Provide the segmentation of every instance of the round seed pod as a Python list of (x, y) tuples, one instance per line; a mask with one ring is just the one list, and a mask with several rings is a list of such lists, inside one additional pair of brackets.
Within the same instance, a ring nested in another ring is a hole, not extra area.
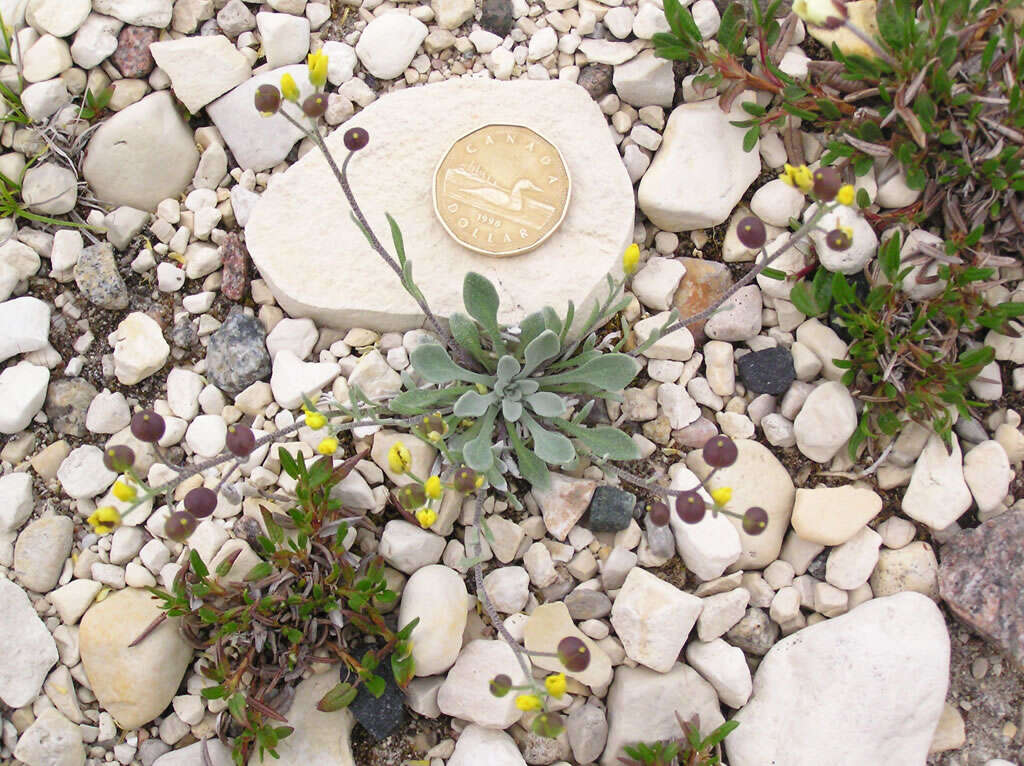
[(211, 489), (204, 487), (198, 487), (191, 490), (185, 495), (184, 502), (185, 509), (193, 516), (197, 518), (204, 518), (211, 515), (217, 506), (217, 494)]
[(732, 439), (723, 435), (718, 435), (708, 440), (703, 447), (702, 456), (704, 461), (711, 467), (724, 468), (733, 464), (738, 456), (738, 449)]
[(244, 425), (233, 425), (227, 428), (226, 445), (229, 451), (239, 457), (246, 457), (251, 454), (255, 446), (255, 436), (250, 428)]
[(368, 143), (369, 137), (367, 131), (361, 128), (352, 128), (345, 132), (343, 139), (344, 144), (348, 150), (353, 152), (363, 149)]
[(737, 237), (744, 246), (751, 249), (758, 249), (762, 247), (766, 240), (766, 230), (763, 222), (755, 216), (747, 216), (740, 220), (737, 226)]
[(757, 507), (751, 507), (745, 512), (742, 522), (743, 531), (750, 535), (759, 535), (766, 529), (768, 521), (768, 514), (763, 508)]
[(680, 494), (676, 498), (676, 512), (682, 521), (691, 524), (699, 523), (704, 517), (706, 512), (706, 502), (696, 490), (690, 490)]
[(186, 539), (194, 532), (198, 525), (198, 520), (188, 512), (184, 511), (177, 511), (169, 515), (165, 523), (165, 533), (167, 537), (177, 542), (182, 542)]
[(254, 104), (256, 109), (265, 116), (269, 116), (277, 112), (280, 106), (281, 100), (281, 95), (279, 90), (275, 85), (265, 84), (258, 87), (254, 95)]
[(133, 416), (130, 423), (130, 429), (133, 435), (140, 441), (150, 443), (158, 442), (165, 432), (165, 422), (162, 416), (152, 410), (143, 410)]

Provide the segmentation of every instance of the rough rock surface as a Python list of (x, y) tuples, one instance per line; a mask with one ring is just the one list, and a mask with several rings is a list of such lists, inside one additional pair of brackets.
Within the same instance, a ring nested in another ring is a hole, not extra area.
[[(401, 227), (418, 284), (440, 317), (462, 309), (462, 276), (471, 269), (494, 281), (502, 301), (498, 320), (511, 323), (548, 304), (563, 313), (571, 298), (579, 318), (589, 315), (588, 301), (604, 296), (606, 273), (619, 268), (621, 255), (633, 236), (633, 203), (631, 186), (600, 110), (583, 89), (566, 82), (517, 81), (508, 83), (474, 79), (459, 79), (396, 92), (370, 105), (326, 139), (338, 157), (346, 155), (341, 140), (346, 129), (357, 126), (369, 131), (370, 143), (350, 162), (349, 175), (368, 220), (388, 240), (384, 211), (388, 210)], [(395, 330), (421, 326), (424, 318), (413, 300), (402, 290), (394, 274), (369, 247), (356, 226), (338, 223), (348, 207), (323, 158), (313, 151), (288, 170), (257, 202), (246, 227), (246, 242), (253, 260), (283, 309), (293, 316), (307, 316), (331, 326)], [(561, 151), (572, 179), (572, 198), (562, 226), (535, 251), (512, 258), (491, 258), (463, 248), (447, 234), (433, 211), (431, 187), (436, 162), (452, 142), (485, 122), (529, 123)], [(302, 219), (306, 235), (298, 239), (290, 222)], [(418, 135), (417, 151), (409, 151), (408, 136)], [(549, 278), (536, 280), (540, 268)]]
[(875, 764), (886, 763), (923, 764), (944, 704), (948, 679), (949, 639), (942, 614), (929, 599), (912, 592), (869, 601), (847, 614), (803, 629), (775, 644), (762, 661), (755, 676), (752, 700), (733, 718), (741, 724), (725, 741), (729, 766), (819, 766), (824, 763)]
[(1024, 535), (1024, 510), (1014, 510), (991, 519), (974, 529), (962, 531), (941, 549), (941, 563), (939, 569), (939, 594), (959, 618), (983, 635), (996, 643), (1024, 669), (1024, 551), (1020, 545)]
[(4, 650), (0, 655), (0, 699), (12, 708), (17, 708), (31, 704), (39, 692), (50, 669), (58, 660), (57, 648), (51, 635), (33, 608), (25, 592), (17, 585), (7, 579), (0, 579), (0, 635), (4, 635)]

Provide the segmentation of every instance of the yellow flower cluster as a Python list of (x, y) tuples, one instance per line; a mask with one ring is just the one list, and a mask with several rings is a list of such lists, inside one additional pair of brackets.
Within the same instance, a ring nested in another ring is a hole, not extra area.
[(310, 53), (307, 58), (309, 77), (311, 83), (315, 88), (320, 88), (325, 85), (327, 78), (328, 58), (321, 48), (314, 53)]
[(111, 491), (114, 497), (123, 502), (130, 502), (136, 499), (137, 495), (136, 489), (130, 483), (131, 480), (126, 477), (115, 481)]
[(731, 500), (732, 495), (732, 491), (731, 487), (723, 486), (711, 491), (710, 494), (716, 505), (723, 506)]
[(778, 177), (786, 184), (799, 189), (801, 192), (806, 193), (812, 190), (814, 184), (813, 175), (810, 169), (805, 165), (794, 166), (786, 162), (783, 173)]
[(326, 425), (327, 421), (326, 417), (321, 413), (315, 410), (311, 410), (306, 407), (306, 405), (302, 405), (302, 409), (305, 415), (305, 424), (310, 428), (314, 430), (318, 430), (322, 428)]
[(86, 519), (96, 534), (106, 534), (112, 531), (121, 524), (121, 516), (118, 510), (112, 506), (100, 506)]
[(422, 528), (426, 529), (432, 526), (437, 521), (437, 513), (432, 508), (424, 507), (417, 511), (415, 515), (418, 522)]
[(405, 473), (412, 467), (412, 457), (408, 448), (400, 441), (396, 441), (391, 447), (388, 452), (387, 458), (389, 467), (392, 472), (400, 475)]
[(339, 447), (338, 439), (334, 437), (326, 437), (318, 443), (317, 450), (321, 455), (333, 455)]

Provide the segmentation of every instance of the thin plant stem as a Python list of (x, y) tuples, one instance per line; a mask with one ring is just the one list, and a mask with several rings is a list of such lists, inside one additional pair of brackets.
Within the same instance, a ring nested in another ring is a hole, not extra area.
[[(679, 320), (661, 331), (659, 337), (665, 337), (678, 330), (691, 324), (707, 319), (719, 310), (726, 300), (752, 281), (782, 255), (816, 228), (817, 223), (829, 212), (835, 209), (836, 204), (828, 205), (819, 202), (819, 207), (812, 218), (795, 231), (780, 249), (754, 267), (738, 280), (717, 300), (715, 305), (701, 312)], [(635, 356), (639, 353), (639, 349), (633, 349), (628, 355)]]
[[(340, 169), (324, 140), (317, 130), (310, 130), (285, 112), (283, 106), (278, 112), (290, 123), (299, 129), (315, 143), (327, 162), (334, 176), (341, 188), (355, 217), (366, 234), (371, 246), (387, 265), (402, 279), (403, 275), (401, 267), (382, 244), (367, 220), (357, 201), (348, 181), (347, 168), (354, 153), (347, 154)], [(443, 328), (440, 322), (423, 298), (410, 292), (434, 329), (434, 330), (452, 352), (460, 351), (449, 332)]]

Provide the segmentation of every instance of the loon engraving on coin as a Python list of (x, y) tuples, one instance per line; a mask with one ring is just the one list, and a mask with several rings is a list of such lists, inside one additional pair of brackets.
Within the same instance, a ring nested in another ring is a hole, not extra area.
[(570, 178), (564, 161), (557, 147), (526, 126), (491, 123), (455, 141), (440, 162), (434, 175), (433, 194), (435, 211), (448, 233), (461, 244), (477, 252), (495, 257), (504, 257), (525, 253), (537, 247), (557, 229), (565, 216), (570, 197)]

